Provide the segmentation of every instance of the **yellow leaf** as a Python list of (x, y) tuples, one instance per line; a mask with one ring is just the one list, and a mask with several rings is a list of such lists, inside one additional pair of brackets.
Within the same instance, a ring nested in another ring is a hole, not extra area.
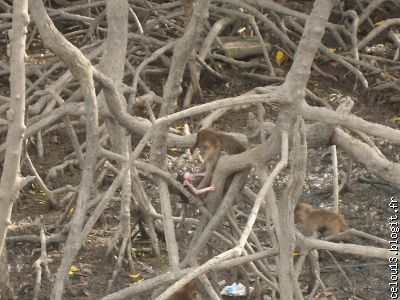
[(79, 271), (79, 268), (77, 266), (73, 265), (72, 265), (70, 269), (70, 271), (75, 272)]
[(141, 274), (129, 274), (128, 276), (132, 278), (137, 278), (141, 276)]
[(179, 130), (184, 128), (184, 125), (180, 124), (177, 124), (175, 128)]
[(179, 151), (178, 150), (178, 149), (174, 147), (169, 149), (169, 150), (173, 152)]
[(68, 274), (68, 275), (72, 275), (80, 270), (79, 269), (77, 266), (73, 265), (72, 265)]
[(285, 53), (283, 51), (279, 50), (278, 52), (277, 50), (276, 57), (276, 61), (280, 63), (285, 59)]
[(293, 252), (293, 256), (300, 256), (300, 253), (298, 252)]
[(336, 49), (334, 48), (329, 48), (329, 50), (328, 48), (329, 52), (334, 53), (336, 52)]
[(128, 286), (132, 286), (144, 281), (144, 279), (141, 279), (136, 282), (128, 283)]

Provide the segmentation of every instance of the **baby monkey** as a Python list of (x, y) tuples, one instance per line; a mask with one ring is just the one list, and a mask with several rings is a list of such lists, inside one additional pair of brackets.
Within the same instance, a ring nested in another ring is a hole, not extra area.
[(222, 151), (229, 155), (233, 154), (237, 154), (246, 151), (247, 146), (232, 136), (223, 132), (210, 129), (202, 129), (197, 133), (197, 137), (195, 147), (199, 148), (202, 157), (204, 162), (202, 168), (204, 171), (204, 175), (203, 179), (198, 186), (199, 189), (205, 188), (205, 187), (210, 185), (213, 173), (220, 155)]
[(174, 294), (167, 298), (167, 300), (194, 300), (198, 299), (197, 296), (198, 293), (197, 288), (196, 282), (197, 281), (193, 280), (189, 282), (176, 292)]
[(323, 209), (314, 209), (310, 204), (302, 203), (298, 203), (295, 208), (294, 213), (294, 217), (295, 223), (300, 223), (304, 225), (305, 233), (307, 236), (311, 236), (315, 231), (322, 237), (326, 237), (331, 235), (335, 235), (346, 230), (347, 226), (346, 222), (342, 215)]
[[(198, 177), (204, 177), (206, 173), (193, 173), (187, 171), (180, 173), (177, 177), (177, 181), (178, 181), (183, 184), (188, 191), (196, 195), (199, 195), (210, 191), (214, 191), (217, 189), (214, 185), (206, 187), (201, 189), (197, 189), (197, 188), (193, 186), (193, 181)], [(183, 203), (189, 203), (189, 201), (186, 196), (182, 193), (180, 193), (180, 196)]]
[[(198, 195), (211, 191), (215, 191), (216, 187), (212, 185), (213, 186), (206, 187), (201, 189), (197, 189), (197, 188), (193, 186), (193, 181), (198, 177), (204, 177), (205, 173), (193, 173), (187, 171), (180, 173), (177, 177), (177, 181), (178, 181), (183, 184), (186, 189), (190, 192), (196, 195)], [(184, 223), (188, 213), (188, 209), (189, 199), (181, 192), (179, 192), (179, 195), (183, 204), (183, 210), (182, 212), (180, 226), (184, 227)], [(202, 198), (203, 203), (206, 204), (204, 199)]]

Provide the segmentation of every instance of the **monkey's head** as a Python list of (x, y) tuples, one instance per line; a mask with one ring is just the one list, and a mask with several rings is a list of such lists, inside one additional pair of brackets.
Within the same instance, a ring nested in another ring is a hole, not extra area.
[(207, 159), (205, 157), (209, 151), (210, 149), (214, 149), (219, 145), (219, 141), (217, 136), (214, 130), (206, 128), (207, 129), (202, 129), (197, 133), (197, 137), (196, 142), (194, 146), (194, 148), (199, 148), (201, 156), (205, 159)]
[(297, 222), (303, 223), (307, 218), (309, 214), (313, 209), (313, 208), (310, 204), (304, 203), (298, 203), (295, 208), (294, 213), (294, 219), (295, 223), (299, 223)]
[(190, 182), (191, 182), (195, 179), (194, 178), (193, 174), (189, 171), (186, 171), (179, 173), (176, 179), (178, 182), (182, 183), (186, 180)]
[(167, 299), (168, 300), (194, 300), (199, 299), (198, 296), (198, 292), (196, 282), (195, 280), (192, 280), (185, 285), (179, 290), (174, 294)]
[(184, 173), (186, 172), (182, 172), (178, 173), (178, 174), (176, 178), (177, 181), (181, 183), (183, 183), (185, 179), (184, 177)]
[(187, 295), (187, 299), (193, 300), (197, 299), (197, 294), (198, 294), (196, 281), (195, 280), (191, 280), (193, 281), (188, 282), (184, 287), (185, 290)]

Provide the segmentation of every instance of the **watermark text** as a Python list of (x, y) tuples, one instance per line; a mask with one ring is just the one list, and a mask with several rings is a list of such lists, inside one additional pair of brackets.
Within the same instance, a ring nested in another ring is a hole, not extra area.
[(390, 272), (389, 291), (390, 289), (390, 299), (399, 299), (399, 286), (398, 282), (399, 278), (399, 233), (399, 220), (398, 216), (399, 212), (399, 205), (398, 201), (394, 196), (390, 200), (389, 207), (393, 209), (393, 213), (389, 217), (389, 228), (390, 232), (389, 245), (389, 249), (392, 255), (389, 258), (389, 264), (388, 264)]

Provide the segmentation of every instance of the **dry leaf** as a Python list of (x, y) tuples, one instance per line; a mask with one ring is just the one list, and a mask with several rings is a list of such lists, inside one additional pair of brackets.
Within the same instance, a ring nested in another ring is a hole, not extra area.
[(129, 283), (128, 282), (128, 286), (132, 286), (142, 282), (145, 280), (143, 278), (135, 282)]
[(72, 275), (80, 270), (79, 269), (77, 266), (73, 265), (72, 265), (68, 274), (68, 275)]
[(279, 50), (278, 50), (276, 54), (276, 58), (275, 56), (276, 61), (279, 65), (286, 60), (286, 55), (283, 51)]

